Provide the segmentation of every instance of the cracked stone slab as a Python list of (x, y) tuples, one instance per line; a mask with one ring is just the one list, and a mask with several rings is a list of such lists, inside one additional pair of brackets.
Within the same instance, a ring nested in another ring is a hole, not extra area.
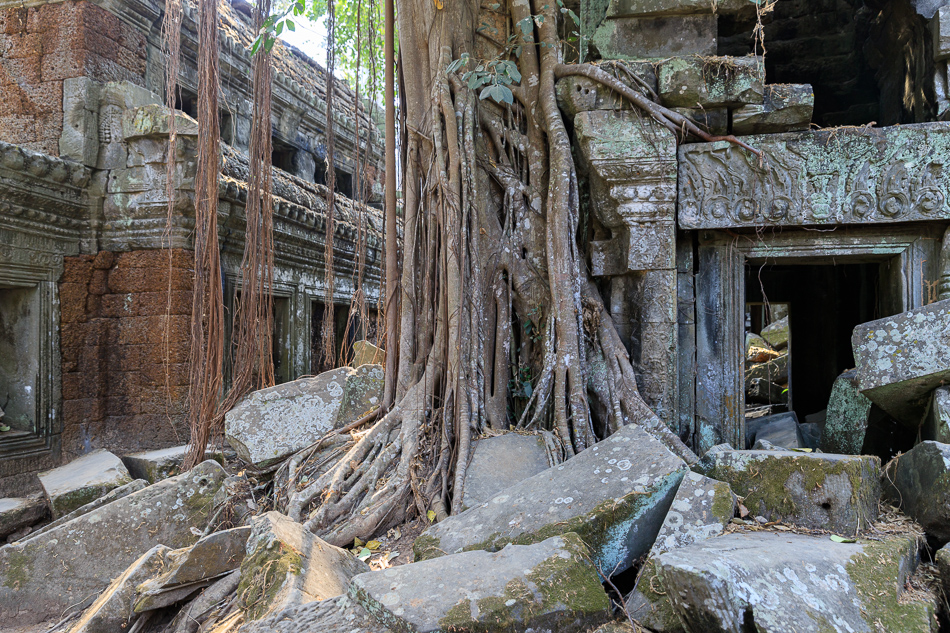
[(160, 482), (93, 510), (34, 537), (0, 548), (0, 622), (11, 625), (30, 625), (52, 618), (60, 619), (66, 610), (97, 596), (141, 554), (157, 544), (180, 549), (198, 540), (192, 529), (204, 528), (214, 510), (212, 501), (227, 473), (217, 462), (206, 461), (187, 473)]
[(892, 416), (905, 424), (915, 427), (921, 422), (931, 391), (950, 380), (950, 298), (911, 311), (859, 325), (854, 329), (852, 341), (859, 388), (866, 397)]
[(48, 513), (48, 508), (45, 500), (34, 498), (0, 498), (0, 539), (23, 528), (30, 526), (44, 519)]
[(764, 96), (764, 65), (761, 57), (722, 57), (691, 55), (666, 59), (658, 64), (658, 80), (659, 96), (667, 107), (702, 108), (713, 108), (727, 106), (736, 107), (746, 104), (762, 104)]
[[(139, 452), (122, 456), (122, 460), (132, 477), (154, 483), (163, 479), (179, 474), (189, 446), (179, 446), (156, 450)], [(209, 447), (206, 453), (208, 459), (213, 459), (223, 464), (224, 456), (220, 450)]]
[(132, 481), (130, 474), (120, 459), (109, 451), (100, 449), (83, 456), (63, 466), (39, 474), (39, 479), (47, 497), (53, 518), (57, 519), (106, 494), (112, 490)]
[(345, 594), (334, 598), (293, 606), (277, 612), (260, 620), (246, 624), (240, 629), (240, 633), (393, 633), (390, 629), (376, 622), (363, 607)]
[(904, 585), (919, 563), (915, 536), (889, 536), (880, 541), (861, 541), (851, 544), (834, 542), (826, 537), (762, 531), (753, 533), (736, 533), (714, 538), (662, 554), (657, 559), (658, 571), (675, 609), (688, 630), (709, 633), (742, 633), (752, 630), (762, 633), (872, 632), (877, 630), (912, 632), (936, 631), (936, 605), (929, 599), (899, 600)]
[(932, 441), (923, 441), (905, 454), (900, 455), (888, 463), (882, 480), (886, 496), (920, 524), (927, 533), (942, 544), (950, 541), (950, 445)]
[(814, 108), (814, 94), (812, 86), (808, 84), (765, 85), (763, 102), (759, 104), (747, 104), (733, 111), (732, 116), (732, 130), (735, 135), (767, 134), (809, 130)]
[(509, 486), (550, 468), (548, 453), (543, 439), (539, 434), (525, 435), (517, 433), (507, 433), (502, 435), (475, 440), (471, 462), (466, 469), (463, 493), (463, 507), (467, 508), (482, 504)]
[(934, 390), (921, 430), (921, 438), (925, 440), (933, 440), (950, 445), (950, 387), (942, 387)]
[(586, 631), (606, 621), (610, 614), (610, 604), (588, 550), (580, 537), (573, 533), (567, 533), (530, 545), (509, 545), (497, 552), (471, 551), (422, 562), (362, 574), (353, 578), (348, 594), (362, 605), (375, 619), (395, 630), (428, 633), (447, 631), (520, 631), (546, 629), (565, 633)]
[(687, 468), (685, 463), (639, 426), (629, 425), (567, 461), (504, 490), (489, 501), (427, 528), (414, 543), (415, 559), (420, 560), (476, 549), (497, 551), (509, 543), (522, 544), (536, 543), (554, 535), (576, 531), (590, 548), (595, 561), (604, 569), (622, 571), (650, 550)]
[(881, 490), (879, 457), (863, 456), (764, 451), (724, 451), (707, 452), (695, 469), (717, 480), (727, 482), (735, 493), (745, 499), (744, 504), (754, 516), (762, 516), (770, 521), (785, 521), (796, 525), (852, 535), (877, 518)]

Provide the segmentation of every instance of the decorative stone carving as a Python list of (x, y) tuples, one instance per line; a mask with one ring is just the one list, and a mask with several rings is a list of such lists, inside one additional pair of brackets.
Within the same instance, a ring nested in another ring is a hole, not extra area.
[(944, 165), (950, 155), (950, 125), (931, 123), (880, 129), (834, 130), (747, 137), (743, 140), (764, 154), (762, 161), (750, 152), (726, 142), (689, 145), (680, 147), (679, 184), (679, 227), (684, 229), (721, 228), (750, 226), (867, 224), (950, 219), (947, 200), (950, 184)]

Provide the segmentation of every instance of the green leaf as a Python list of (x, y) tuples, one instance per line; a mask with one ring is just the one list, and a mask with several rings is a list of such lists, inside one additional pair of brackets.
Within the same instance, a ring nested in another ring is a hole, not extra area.
[(499, 9), (501, 5), (498, 3), (497, 3), (490, 5), (490, 7), (489, 8), (494, 11), (496, 11)]
[(284, 26), (285, 22), (281, 22), (277, 24), (276, 31), (276, 35), (278, 36), (282, 33)]
[(509, 62), (508, 72), (508, 76), (516, 83), (520, 83), (522, 79), (522, 76), (516, 65), (512, 62)]
[(428, 510), (426, 514), (427, 518), (430, 523), (435, 521), (437, 515), (436, 515), (435, 511), (431, 510)]
[(357, 556), (357, 558), (363, 561), (364, 561), (369, 558), (372, 554), (372, 552), (368, 549), (364, 547)]
[(523, 387), (524, 393), (527, 398), (530, 398), (533, 392), (533, 390), (532, 386), (530, 382), (525, 382), (524, 384), (523, 382)]
[(288, 19), (287, 19), (285, 23), (286, 23), (287, 27), (291, 32), (295, 32), (295, 24), (292, 20)]
[(517, 24), (518, 28), (519, 28), (524, 36), (531, 34), (533, 30), (532, 18), (530, 16), (520, 20)]
[(851, 538), (847, 538), (836, 535), (831, 535), (829, 540), (839, 543), (856, 543), (856, 539)]
[(575, 12), (571, 9), (567, 9), (567, 11), (570, 16), (574, 22), (575, 24), (579, 24), (579, 19)]
[(253, 43), (251, 47), (250, 52), (252, 56), (256, 53), (261, 44), (263, 36), (259, 35)]
[(488, 86), (483, 89), (479, 95), (479, 99), (482, 100), (486, 99), (486, 98), (492, 94), (492, 90), (493, 88), (492, 86)]

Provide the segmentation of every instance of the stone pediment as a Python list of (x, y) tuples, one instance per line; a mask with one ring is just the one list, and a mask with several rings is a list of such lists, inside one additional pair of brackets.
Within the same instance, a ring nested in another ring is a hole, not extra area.
[(950, 219), (950, 180), (946, 163), (950, 154), (950, 123), (928, 123), (884, 128), (846, 128), (762, 136), (742, 137), (745, 142), (763, 152), (762, 158), (726, 142), (683, 145), (679, 150), (678, 223), (681, 229), (696, 229), (774, 226), (810, 226), (872, 224)]

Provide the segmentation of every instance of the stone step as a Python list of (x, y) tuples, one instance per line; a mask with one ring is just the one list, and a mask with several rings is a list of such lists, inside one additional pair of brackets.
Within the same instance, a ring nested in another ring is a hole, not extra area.
[(109, 451), (100, 449), (83, 456), (63, 466), (39, 474), (39, 479), (47, 497), (53, 518), (57, 519), (104, 495), (112, 490), (132, 481), (130, 474), (120, 459)]

